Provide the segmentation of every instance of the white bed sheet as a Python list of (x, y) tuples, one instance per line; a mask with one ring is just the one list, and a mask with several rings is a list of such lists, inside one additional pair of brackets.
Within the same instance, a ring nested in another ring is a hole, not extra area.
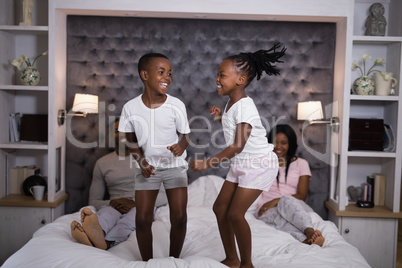
[[(156, 211), (155, 220), (152, 227), (153, 231), (154, 259), (147, 262), (140, 261), (140, 255), (134, 231), (128, 240), (106, 251), (76, 243), (70, 235), (70, 221), (80, 219), (79, 212), (65, 215), (38, 230), (27, 244), (14, 254), (3, 264), (2, 268), (19, 267), (128, 267), (136, 268), (143, 267), (159, 268), (182, 267), (198, 268), (219, 267), (226, 268), (220, 262), (224, 257), (224, 252), (219, 234), (215, 216), (212, 211), (212, 205), (223, 183), (223, 179), (212, 175), (201, 177), (189, 185), (188, 220), (186, 237), (180, 259), (168, 257), (170, 223), (168, 206), (161, 207)], [(310, 213), (315, 229), (320, 229), (326, 240), (323, 247), (303, 244), (293, 238), (290, 234), (277, 230), (254, 217), (251, 211), (246, 214), (252, 232), (253, 254), (253, 263), (256, 268), (281, 267), (338, 267), (342, 268), (351, 267), (370, 267), (357, 249), (344, 240), (333, 223), (329, 221), (323, 221), (319, 215), (313, 212)]]

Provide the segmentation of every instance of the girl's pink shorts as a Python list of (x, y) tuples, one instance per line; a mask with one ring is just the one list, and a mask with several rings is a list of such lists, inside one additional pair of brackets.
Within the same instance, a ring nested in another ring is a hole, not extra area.
[(264, 191), (268, 191), (273, 183), (277, 175), (278, 169), (278, 158), (274, 152), (271, 152), (266, 155), (262, 157), (251, 159), (238, 160), (231, 163), (230, 169), (225, 180), (235, 183), (240, 187), (252, 189), (258, 189)]

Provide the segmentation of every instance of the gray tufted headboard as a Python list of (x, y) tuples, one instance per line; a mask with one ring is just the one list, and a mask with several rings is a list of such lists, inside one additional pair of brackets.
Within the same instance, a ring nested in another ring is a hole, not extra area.
[[(287, 54), (283, 57), (284, 63), (280, 64), (281, 75), (272, 77), (263, 76), (260, 81), (253, 81), (247, 89), (247, 94), (255, 101), (268, 133), (275, 123), (290, 124), (299, 136), (299, 143), (298, 155), (308, 161), (313, 173), (307, 202), (326, 220), (327, 214), (324, 203), (328, 196), (329, 166), (309, 153), (301, 141), (301, 123), (296, 121), (296, 109), (298, 101), (321, 100), (324, 107), (332, 102), (335, 41), (336, 25), (331, 23), (248, 21), (186, 19), (142, 18), (69, 16), (67, 20), (68, 25), (67, 52), (67, 109), (71, 109), (75, 92), (99, 95), (100, 110), (98, 115), (90, 115), (85, 118), (75, 117), (70, 124), (73, 138), (90, 148), (81, 148), (67, 138), (66, 153), (66, 189), (69, 196), (66, 205), (66, 213), (71, 213), (88, 204), (88, 195), (92, 172), (96, 160), (113, 149), (113, 143), (109, 144), (109, 123), (119, 116), (123, 105), (132, 98), (142, 93), (143, 86), (138, 76), (137, 65), (140, 56), (149, 52), (160, 52), (169, 57), (172, 67), (173, 81), (169, 88), (168, 93), (181, 99), (186, 104), (191, 130), (191, 143), (187, 150), (188, 159), (210, 156), (220, 151), (224, 141), (220, 125), (214, 122), (209, 114), (209, 108), (212, 104), (223, 107), (228, 99), (217, 94), (215, 79), (218, 65), (224, 57), (238, 53), (270, 48), (274, 42), (279, 42), (287, 47)], [(302, 133), (308, 141), (307, 146), (321, 152), (325, 152), (326, 140), (326, 126), (310, 126)], [(212, 173), (224, 177), (228, 168), (219, 168), (197, 173), (188, 170), (189, 183), (200, 176)]]

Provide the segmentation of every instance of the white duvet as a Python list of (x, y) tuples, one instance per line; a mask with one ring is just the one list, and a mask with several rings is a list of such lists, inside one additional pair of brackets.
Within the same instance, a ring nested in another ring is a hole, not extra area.
[[(147, 262), (140, 261), (140, 255), (134, 231), (128, 240), (106, 251), (80, 244), (74, 241), (70, 233), (70, 221), (80, 219), (79, 212), (65, 215), (38, 230), (27, 244), (14, 254), (3, 264), (2, 268), (19, 267), (44, 267), (48, 268), (53, 267), (148, 267), (152, 268), (189, 267), (199, 268), (218, 267), (228, 268), (219, 262), (224, 258), (224, 253), (218, 230), (215, 216), (212, 211), (212, 206), (223, 182), (222, 178), (210, 175), (201, 177), (189, 185), (188, 220), (186, 237), (180, 259), (168, 257), (170, 223), (168, 206), (160, 207), (156, 212), (152, 227), (153, 233), (154, 259)], [(277, 230), (254, 217), (250, 211), (246, 214), (252, 233), (252, 251), (253, 263), (256, 268), (279, 267), (338, 267), (342, 268), (351, 267), (370, 267), (356, 248), (349, 244), (342, 238), (334, 224), (329, 221), (323, 221), (318, 214), (311, 212), (314, 228), (321, 230), (326, 240), (323, 247), (303, 244), (293, 238), (290, 234)]]

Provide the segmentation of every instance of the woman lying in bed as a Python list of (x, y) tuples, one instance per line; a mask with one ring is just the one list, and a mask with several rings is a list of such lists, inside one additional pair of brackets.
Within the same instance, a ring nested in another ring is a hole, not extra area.
[(310, 168), (306, 160), (295, 156), (297, 148), (297, 138), (293, 129), (288, 125), (278, 125), (272, 129), (268, 136), (269, 142), (274, 144), (274, 151), (278, 157), (280, 166), (276, 182), (272, 186), (270, 191), (262, 193), (257, 204), (257, 217), (267, 223), (278, 229), (289, 233), (301, 242), (309, 244), (315, 244), (322, 246), (325, 240), (319, 230), (314, 230), (312, 222), (308, 212), (313, 211), (304, 201), (307, 196), (311, 174)]

